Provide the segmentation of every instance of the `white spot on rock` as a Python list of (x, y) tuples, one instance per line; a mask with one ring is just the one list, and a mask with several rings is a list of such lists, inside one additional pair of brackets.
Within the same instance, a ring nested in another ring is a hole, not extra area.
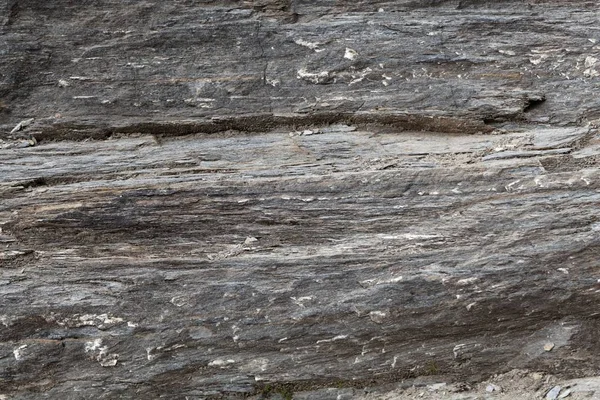
[(322, 71), (317, 73), (313, 73), (309, 72), (304, 68), (297, 71), (297, 78), (316, 84), (325, 83), (329, 80), (331, 76), (329, 71)]
[(108, 346), (102, 346), (102, 338), (98, 338), (91, 341), (85, 343), (84, 351), (87, 353), (91, 352), (96, 354), (94, 358), (99, 362), (101, 366), (106, 367), (115, 367), (118, 361), (119, 355), (115, 353), (108, 354)]
[(53, 315), (50, 318), (51, 321), (55, 321), (61, 326), (75, 327), (84, 326), (95, 326), (104, 327), (108, 325), (116, 325), (124, 321), (124, 318), (115, 317), (108, 314), (86, 314), (82, 315), (76, 314), (71, 317), (61, 318), (60, 319)]
[(587, 77), (595, 77), (600, 76), (600, 74), (595, 68), (597, 64), (598, 60), (597, 58), (591, 56), (587, 56), (585, 59), (584, 64), (585, 69), (583, 74)]
[(100, 320), (105, 324), (115, 324), (123, 322), (123, 318), (116, 317), (112, 317), (107, 314), (103, 314), (99, 315), (95, 318)]
[(299, 134), (302, 136), (308, 136), (321, 133), (320, 130), (316, 129), (314, 130), (306, 129)]
[(354, 60), (358, 57), (358, 53), (354, 50), (350, 48), (346, 48), (345, 51), (344, 57), (345, 59)]
[(23, 350), (29, 346), (26, 345), (22, 345), (20, 346), (14, 350), (13, 351), (14, 356), (17, 361), (21, 360), (24, 354)]
[(494, 384), (488, 384), (486, 387), (486, 392), (500, 392), (502, 391), (501, 387), (498, 386)]
[(291, 300), (297, 305), (303, 308), (305, 308), (304, 302), (313, 300), (313, 296), (304, 296), (302, 297), (297, 298), (295, 297), (290, 297)]
[(548, 56), (547, 54), (540, 54), (536, 56), (531, 58), (530, 59), (531, 64), (536, 65), (536, 66), (542, 63)]
[(307, 41), (303, 39), (298, 39), (294, 40), (294, 43), (298, 44), (298, 45), (306, 47), (317, 52), (323, 51), (323, 49), (319, 49), (320, 43), (316, 43)]
[(86, 353), (94, 351), (100, 349), (100, 348), (102, 345), (102, 339), (98, 338), (99, 339), (94, 339), (93, 341), (85, 343), (85, 347), (84, 349)]
[(556, 400), (558, 397), (562, 389), (562, 387), (557, 385), (558, 386), (555, 386), (546, 393), (545, 399), (550, 400)]
[(209, 362), (208, 366), (219, 367), (223, 368), (227, 366), (228, 365), (235, 363), (235, 360), (229, 359), (225, 360), (221, 359), (216, 359), (210, 362)]
[(591, 56), (587, 56), (584, 62), (584, 67), (586, 68), (590, 68), (595, 66), (598, 61), (598, 59), (594, 57)]
[(470, 278), (466, 278), (458, 280), (456, 283), (459, 286), (464, 286), (472, 284), (478, 280), (478, 278), (476, 277), (472, 277)]
[(187, 304), (186, 298), (183, 296), (174, 296), (170, 301), (172, 304), (178, 307), (181, 307)]
[(154, 354), (150, 354), (155, 350), (151, 347), (147, 347), (149, 348), (146, 348), (147, 358), (148, 361), (151, 361), (155, 359), (158, 355)]
[(1, 315), (0, 318), (0, 322), (3, 326), (8, 327), (11, 325), (11, 321), (9, 317), (6, 315)]
[(387, 313), (380, 311), (371, 311), (369, 314), (369, 318), (374, 322), (378, 324), (380, 324), (384, 322), (385, 318), (387, 318)]
[(511, 50), (498, 50), (498, 52), (502, 54), (511, 56), (515, 56), (517, 54), (513, 51)]
[(522, 186), (521, 186), (518, 188), (514, 188), (514, 186), (520, 182), (521, 182), (521, 180), (517, 180), (515, 181), (514, 181), (505, 186), (505, 190), (508, 191), (517, 190), (522, 188)]
[(118, 361), (118, 354), (109, 354), (99, 358), (98, 360), (101, 366), (106, 367), (115, 367)]
[(340, 340), (347, 339), (348, 337), (348, 335), (339, 335), (329, 339), (319, 340), (316, 342), (317, 344), (322, 343), (332, 342)]

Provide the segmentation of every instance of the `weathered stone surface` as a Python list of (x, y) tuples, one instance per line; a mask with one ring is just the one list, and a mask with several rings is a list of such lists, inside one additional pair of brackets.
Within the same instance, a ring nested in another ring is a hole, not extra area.
[[(73, 128), (106, 134), (143, 123), (177, 122), (192, 118), (197, 122), (215, 117), (249, 115), (273, 116), (276, 125), (280, 115), (304, 115), (307, 123), (318, 114), (330, 120), (360, 112), (385, 123), (385, 116), (399, 114), (449, 116), (476, 123), (522, 119), (533, 122), (567, 124), (597, 117), (598, 47), (596, 6), (588, 2), (536, 1), (428, 1), (213, 1), (127, 2), (106, 0), (92, 3), (19, 1), (7, 1), (0, 50), (2, 121), (13, 126), (21, 119), (36, 117), (37, 130), (73, 135)], [(260, 131), (266, 124), (261, 120), (249, 126)]]
[[(592, 339), (596, 328), (598, 224), (597, 215), (599, 170), (595, 167), (544, 166), (549, 158), (529, 149), (553, 141), (562, 148), (591, 135), (586, 128), (533, 130), (510, 134), (455, 136), (358, 130), (351, 132), (344, 126), (317, 135), (297, 136), (285, 132), (156, 140), (147, 136), (88, 142), (60, 142), (0, 151), (2, 199), (0, 210), (5, 246), (2, 251), (2, 348), (3, 380), (7, 393), (40, 390), (57, 397), (76, 388), (84, 397), (104, 393), (144, 396), (172, 393), (193, 396), (260, 391), (263, 383), (291, 383), (302, 389), (337, 384), (360, 386), (431, 374), (476, 378), (508, 368), (535, 367), (573, 375), (596, 365), (597, 348)], [(533, 152), (535, 156), (485, 161), (485, 155), (501, 153), (507, 147)], [(551, 353), (543, 349), (548, 340), (556, 345)]]
[(597, 8), (584, 2), (386, 1), (301, 1), (41, 2), (12, 0), (0, 2), (0, 88), (2, 128), (0, 152), (0, 395), (10, 398), (190, 398), (223, 397), (373, 398), (368, 388), (415, 384), (432, 376), (445, 382), (481, 380), (516, 367), (549, 372), (569, 379), (595, 374), (598, 368), (599, 234), (600, 137), (597, 131)]

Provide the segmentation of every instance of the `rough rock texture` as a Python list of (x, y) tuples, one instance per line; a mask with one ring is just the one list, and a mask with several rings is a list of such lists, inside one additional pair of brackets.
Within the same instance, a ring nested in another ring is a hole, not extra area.
[(369, 388), (392, 389), (432, 377), (448, 382), (475, 382), (516, 368), (540, 371), (571, 379), (596, 374), (599, 366), (600, 234), (600, 136), (597, 132), (600, 22), (595, 3), (571, 1), (195, 1), (141, 2), (137, 1), (53, 2), (6, 0), (0, 2), (0, 201), (0, 398), (225, 398), (237, 396), (334, 399), (370, 397)]
[[(0, 95), (4, 124), (35, 116), (38, 128), (59, 135), (74, 134), (74, 128), (109, 136), (113, 131), (151, 129), (181, 132), (235, 129), (260, 131), (291, 115), (302, 116), (308, 123), (320, 116), (327, 123), (353, 114), (383, 122), (388, 115), (445, 116), (470, 121), (472, 131), (485, 130), (484, 122), (524, 119), (540, 123), (567, 124), (598, 117), (598, 19), (596, 3), (572, 1), (329, 1), (325, 0), (189, 1), (148, 2), (109, 0), (82, 3), (65, 0), (46, 2), (27, 0), (6, 0), (0, 43)], [(255, 116), (237, 124), (208, 124), (212, 118), (239, 117), (242, 113)], [(193, 120), (188, 130), (159, 124)], [(427, 120), (416, 124), (418, 128), (429, 128)], [(450, 131), (457, 122), (445, 125)]]

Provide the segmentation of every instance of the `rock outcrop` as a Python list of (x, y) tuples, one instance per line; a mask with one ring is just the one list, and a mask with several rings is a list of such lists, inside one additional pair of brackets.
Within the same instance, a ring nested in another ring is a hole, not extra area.
[(0, 1), (0, 270), (0, 398), (223, 398), (236, 397), (361, 398), (365, 388), (395, 388), (425, 377), (472, 382), (514, 369), (529, 369), (574, 378), (597, 374), (600, 224), (600, 136), (597, 130), (600, 65), (597, 5), (579, 1), (355, 1), (305, 0), (140, 2), (108, 0), (93, 2)]

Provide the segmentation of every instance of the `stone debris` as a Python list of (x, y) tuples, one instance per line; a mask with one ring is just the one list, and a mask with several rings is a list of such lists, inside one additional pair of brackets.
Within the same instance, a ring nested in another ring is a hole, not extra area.
[(10, 132), (12, 134), (22, 130), (23, 129), (27, 127), (33, 123), (35, 119), (33, 118), (28, 118), (30, 119), (23, 120), (18, 123)]
[(358, 57), (358, 53), (354, 50), (350, 48), (346, 48), (344, 55), (344, 58), (352, 61), (353, 60), (354, 60)]
[(552, 350), (555, 346), (555, 344), (551, 342), (547, 342), (549, 343), (544, 344), (544, 351), (548, 352), (552, 351)]
[(8, 141), (0, 140), (0, 149), (22, 149), (35, 146), (37, 145), (37, 141), (34, 137), (28, 138), (30, 139), (12, 140)]
[(438, 383), (427, 385), (427, 389), (430, 391), (438, 391), (447, 387), (447, 384), (443, 382), (439, 382), (441, 383)]
[(562, 389), (562, 387), (557, 385), (552, 388), (546, 393), (545, 398), (547, 400), (554, 400), (558, 399), (560, 393)]
[(563, 399), (569, 397), (571, 395), (572, 391), (571, 389), (567, 389), (563, 391), (562, 391), (560, 395), (559, 394), (558, 399)]
[(488, 384), (486, 387), (486, 392), (502, 392), (502, 388), (500, 386), (493, 384)]

